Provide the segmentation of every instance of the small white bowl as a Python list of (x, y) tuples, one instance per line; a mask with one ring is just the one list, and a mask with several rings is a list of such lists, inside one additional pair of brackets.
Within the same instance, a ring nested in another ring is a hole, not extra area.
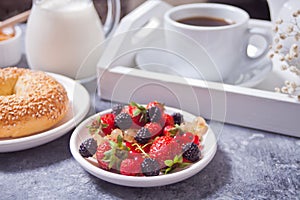
[(0, 41), (0, 67), (6, 67), (15, 65), (20, 61), (22, 53), (22, 41), (21, 37), (22, 35), (22, 31), (20, 27), (19, 26), (15, 26), (15, 36), (9, 39), (2, 41)]

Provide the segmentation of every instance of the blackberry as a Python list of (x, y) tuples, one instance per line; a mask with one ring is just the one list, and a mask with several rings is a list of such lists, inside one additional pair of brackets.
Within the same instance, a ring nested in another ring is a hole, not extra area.
[(97, 142), (92, 138), (90, 138), (86, 140), (80, 145), (79, 149), (79, 153), (85, 158), (91, 157), (96, 153), (97, 149)]
[(180, 125), (184, 120), (183, 119), (183, 115), (182, 114), (177, 112), (178, 113), (173, 113), (172, 116), (174, 120), (174, 123)]
[(112, 108), (112, 112), (110, 112), (116, 116), (121, 113), (122, 110), (124, 106), (121, 104), (115, 104)]
[(147, 121), (152, 122), (159, 122), (162, 116), (162, 114), (159, 108), (155, 106), (152, 106), (154, 107), (149, 107), (151, 108), (147, 109)]
[(134, 138), (137, 142), (141, 144), (145, 144), (150, 140), (152, 136), (148, 128), (142, 127), (142, 128), (138, 130), (136, 136)]
[(184, 158), (192, 162), (194, 162), (198, 160), (199, 160), (201, 153), (198, 147), (195, 143), (191, 142), (193, 143), (187, 143), (187, 144), (183, 146), (183, 156), (182, 154), (183, 158)]
[(160, 171), (160, 166), (156, 159), (150, 158), (145, 158), (141, 165), (141, 169), (143, 174), (146, 176), (155, 176), (159, 175)]
[(132, 120), (130, 115), (126, 113), (122, 113), (118, 114), (115, 118), (114, 123), (115, 121), (115, 126), (121, 129), (121, 130), (125, 130), (130, 128), (132, 124)]

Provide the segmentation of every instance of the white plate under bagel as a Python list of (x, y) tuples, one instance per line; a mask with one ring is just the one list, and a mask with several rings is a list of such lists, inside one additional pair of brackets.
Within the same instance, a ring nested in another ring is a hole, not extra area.
[(70, 103), (69, 104), (69, 110), (67, 114), (60, 122), (50, 129), (46, 131), (34, 135), (12, 139), (0, 139), (0, 152), (10, 152), (28, 149), (47, 143), (56, 139), (60, 137), (65, 134), (77, 125), (85, 117), (89, 110), (90, 106), (90, 98), (89, 94), (84, 87), (75, 81), (71, 79), (64, 76), (52, 73), (48, 73), (64, 86), (67, 92)]
[[(216, 152), (217, 148), (216, 138), (212, 130), (209, 128), (206, 134), (205, 134), (203, 142), (204, 148), (202, 151), (202, 159), (183, 170), (169, 174), (149, 177), (140, 177), (128, 176), (106, 171), (94, 165), (80, 155), (79, 151), (79, 147), (82, 142), (91, 137), (88, 131), (87, 125), (90, 125), (93, 120), (98, 116), (112, 111), (109, 109), (94, 115), (90, 117), (81, 123), (74, 131), (71, 137), (70, 142), (70, 149), (73, 156), (78, 163), (87, 171), (93, 175), (105, 181), (120, 185), (134, 187), (150, 187), (166, 185), (178, 182), (186, 179), (196, 174), (202, 170), (213, 158)], [(185, 121), (192, 121), (196, 116), (191, 114), (174, 108), (166, 107), (166, 112), (169, 113), (179, 112), (183, 114)]]

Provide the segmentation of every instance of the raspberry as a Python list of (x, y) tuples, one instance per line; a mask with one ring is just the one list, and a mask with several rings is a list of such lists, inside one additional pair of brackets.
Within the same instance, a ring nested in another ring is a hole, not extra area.
[(141, 144), (145, 144), (150, 140), (152, 136), (148, 128), (142, 127), (143, 128), (139, 129), (135, 137), (134, 137), (137, 142)]
[(126, 113), (121, 113), (117, 115), (115, 119), (115, 125), (121, 129), (121, 130), (125, 130), (130, 128), (132, 124), (132, 120), (130, 115)]
[(141, 169), (143, 174), (146, 176), (155, 176), (159, 175), (160, 171), (160, 166), (158, 162), (157, 163), (156, 159), (150, 158), (145, 158), (141, 165)]
[(183, 156), (182, 154), (183, 158), (184, 158), (192, 162), (194, 162), (198, 160), (199, 160), (201, 152), (200, 151), (198, 147), (195, 143), (186, 143), (188, 144), (184, 145), (183, 150)]
[(84, 158), (92, 157), (96, 152), (97, 148), (97, 142), (92, 138), (90, 138), (86, 140), (80, 145), (79, 152)]

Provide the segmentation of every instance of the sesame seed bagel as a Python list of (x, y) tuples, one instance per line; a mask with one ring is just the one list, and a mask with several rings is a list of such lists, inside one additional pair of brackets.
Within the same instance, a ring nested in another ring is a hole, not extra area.
[(13, 138), (31, 135), (48, 129), (58, 123), (67, 113), (69, 101), (65, 90), (63, 86), (50, 76), (43, 72), (28, 70), (30, 69), (12, 68), (0, 69), (0, 138)]

